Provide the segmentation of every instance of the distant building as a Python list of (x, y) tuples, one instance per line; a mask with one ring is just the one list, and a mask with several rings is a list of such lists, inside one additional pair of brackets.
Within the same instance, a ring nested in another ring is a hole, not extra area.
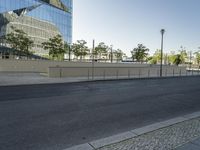
[(0, 7), (0, 45), (9, 47), (5, 40), (5, 35), (12, 32), (13, 30), (12, 26), (18, 29), (21, 29), (28, 34), (28, 35), (34, 42), (32, 50), (35, 54), (42, 56), (43, 55), (47, 55), (48, 51), (42, 49), (42, 43), (53, 37), (59, 33), (62, 37), (64, 42), (71, 43), (72, 41), (72, 0), (1, 0)]

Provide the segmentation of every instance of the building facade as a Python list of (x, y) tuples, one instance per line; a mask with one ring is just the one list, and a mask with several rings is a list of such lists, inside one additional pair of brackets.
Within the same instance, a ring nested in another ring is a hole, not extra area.
[(53, 37), (59, 34), (62, 36), (63, 42), (71, 43), (72, 41), (72, 0), (1, 0), (0, 7), (0, 45), (7, 46), (9, 47), (5, 40), (5, 36), (10, 33), (15, 29), (19, 29), (24, 31), (29, 37), (34, 42), (32, 50), (35, 54), (42, 56), (48, 54), (48, 51), (44, 50), (42, 46), (42, 43), (47, 41), (48, 39)]

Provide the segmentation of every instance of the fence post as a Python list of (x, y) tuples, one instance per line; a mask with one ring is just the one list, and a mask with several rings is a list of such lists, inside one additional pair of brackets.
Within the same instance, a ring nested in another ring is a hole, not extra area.
[(165, 77), (167, 77), (167, 68), (165, 71)]
[(148, 69), (148, 79), (150, 76), (150, 69)]
[(59, 69), (59, 75), (61, 79), (62, 76), (62, 68)]
[(139, 79), (141, 76), (141, 69), (139, 69)]
[(116, 79), (118, 79), (118, 75), (119, 71), (117, 69), (116, 74)]
[(174, 67), (173, 69), (173, 78), (175, 73), (174, 71)]
[[(92, 80), (94, 80), (94, 64), (95, 66), (94, 58), (92, 58)], [(94, 43), (93, 44), (94, 46)]]
[(128, 77), (130, 80), (130, 70), (128, 70)]
[(90, 72), (88, 68), (88, 80), (90, 80), (90, 75), (89, 74)]
[(181, 70), (180, 68), (179, 75), (180, 77), (182, 74)]
[(104, 68), (103, 74), (103, 78), (105, 81), (106, 72)]
[(157, 70), (157, 77), (161, 76), (159, 74), (159, 72), (161, 71)]

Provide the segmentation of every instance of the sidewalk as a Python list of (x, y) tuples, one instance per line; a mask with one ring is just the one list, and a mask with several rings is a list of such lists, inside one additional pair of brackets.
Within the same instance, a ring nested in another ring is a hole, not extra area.
[(85, 81), (100, 80), (107, 80), (112, 79), (110, 80), (121, 79), (127, 79), (127, 77), (105, 77), (107, 78), (99, 77), (95, 77), (93, 80), (92, 77), (77, 77), (55, 78), (51, 78), (46, 75), (48, 74), (40, 73), (16, 73), (0, 72), (0, 86), (5, 86), (18, 85), (22, 85), (39, 84), (44, 84), (61, 83), (68, 83), (81, 82)]
[(7, 73), (9, 72), (2, 73), (1, 71), (0, 76), (0, 86), (18, 85), (38, 84), (43, 84), (60, 83), (69, 83), (74, 82), (87, 81), (87, 78), (54, 78), (48, 78), (46, 74), (34, 73)]
[(200, 138), (197, 139), (186, 144), (176, 149), (177, 150), (200, 150)]
[[(200, 143), (200, 139), (198, 139), (200, 136), (200, 112), (196, 112), (194, 113), (175, 118), (166, 121), (160, 122), (130, 131), (125, 132), (120, 134), (105, 138), (94, 141), (80, 145), (65, 149), (66, 150), (200, 150), (200, 145), (197, 145)], [(194, 141), (196, 138), (198, 140)], [(185, 145), (185, 143), (189, 143)], [(179, 147), (183, 145), (183, 147)]]
[[(0, 72), (0, 86), (6, 86), (17, 85), (21, 85), (40, 84), (44, 84), (63, 83), (70, 83), (86, 81), (99, 80), (110, 80), (125, 79), (129, 79), (154, 78), (160, 78), (158, 77), (145, 77), (147, 76), (142, 77), (134, 76), (130, 78), (129, 78), (126, 76), (111, 76), (104, 78), (106, 77), (94, 77), (94, 79), (93, 80), (91, 76), (89, 77), (75, 77), (57, 78), (51, 78), (46, 75), (48, 74), (40, 73), (25, 73), (21, 72), (17, 73), (9, 72)], [(162, 77), (165, 78), (169, 78), (173, 76), (168, 76), (169, 77)], [(174, 76), (174, 77), (178, 77), (180, 76)], [(183, 76), (182, 76), (181, 77), (185, 77)]]
[[(86, 81), (92, 81), (92, 77), (75, 77), (57, 78), (51, 78), (46, 75), (48, 74), (36, 73), (18, 73), (0, 72), (0, 86), (5, 86), (18, 85), (22, 85), (39, 84), (44, 84), (61, 83), (70, 83)], [(110, 77), (105, 77), (107, 78), (99, 77), (95, 77), (94, 80), (107, 80), (112, 79), (110, 80), (121, 79), (129, 79), (126, 77), (120, 77), (112, 76)], [(137, 78), (139, 77), (134, 77)]]

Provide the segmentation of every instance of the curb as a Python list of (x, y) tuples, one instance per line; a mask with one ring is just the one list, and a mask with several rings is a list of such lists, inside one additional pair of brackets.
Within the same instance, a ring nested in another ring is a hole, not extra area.
[(200, 117), (200, 111), (196, 112), (171, 119), (164, 121), (156, 123), (146, 126), (136, 129), (126, 132), (122, 133), (112, 136), (105, 138), (104, 138), (87, 143), (75, 146), (65, 149), (63, 150), (93, 150), (101, 148), (105, 146), (111, 145), (117, 143), (131, 139), (141, 135), (146, 134), (150, 132), (152, 132), (156, 130), (171, 126), (179, 123), (193, 119)]

